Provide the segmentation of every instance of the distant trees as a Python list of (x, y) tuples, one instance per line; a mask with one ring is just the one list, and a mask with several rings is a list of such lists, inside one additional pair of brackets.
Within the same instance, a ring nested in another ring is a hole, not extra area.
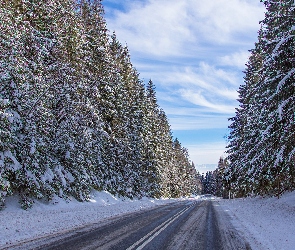
[(213, 175), (213, 171), (207, 171), (205, 175), (205, 177), (203, 174), (201, 179), (203, 188), (202, 190), (202, 194), (210, 194), (215, 195), (216, 191), (216, 179), (214, 173)]
[(236, 112), (236, 116), (231, 119), (232, 123), (230, 127), (231, 131), (229, 136), (228, 155), (229, 165), (225, 172), (225, 178), (229, 182), (232, 192), (239, 196), (254, 194), (265, 195), (269, 194), (278, 196), (286, 190), (291, 190), (295, 188), (294, 178), (295, 174), (295, 128), (294, 124), (295, 90), (295, 50), (295, 28), (295, 10), (294, 1), (268, 1), (263, 1), (267, 10), (265, 18), (261, 23), (258, 40), (246, 66), (244, 83), (239, 89), (239, 99), (240, 105)]
[(219, 197), (228, 198), (230, 192), (227, 183), (225, 176), (225, 171), (228, 165), (227, 160), (222, 157), (220, 157), (217, 167), (214, 171), (207, 171), (206, 174), (201, 176), (202, 190), (201, 194), (211, 194)]
[(103, 15), (103, 7), (100, 0), (87, 1), (61, 0), (48, 1), (26, 0), (1, 1), (0, 8), (0, 186), (0, 205), (3, 206), (6, 196), (16, 193), (20, 195), (23, 208), (31, 207), (34, 198), (50, 199), (55, 195), (66, 198), (72, 196), (79, 200), (86, 200), (91, 189), (106, 190), (116, 194), (131, 197), (153, 196), (177, 197), (188, 195), (195, 192), (198, 179), (194, 166), (190, 163), (188, 152), (178, 141), (173, 139), (169, 123), (165, 113), (158, 105), (153, 81), (149, 81), (146, 87), (139, 78), (139, 74), (132, 65), (128, 49), (118, 41), (115, 34), (109, 35)]
[(225, 175), (226, 174), (225, 171), (227, 169), (228, 163), (226, 158), (220, 157), (217, 168), (213, 173), (215, 177), (215, 181), (216, 185), (215, 190), (215, 195), (219, 197), (228, 198), (230, 194), (230, 191), (227, 179)]
[(205, 175), (200, 176), (201, 186), (200, 193), (203, 194), (210, 194), (214, 195), (218, 197), (228, 198), (231, 196), (231, 192), (229, 183), (230, 183), (226, 175), (226, 171), (228, 168), (228, 162), (226, 158), (220, 157), (217, 167), (214, 171), (207, 171)]

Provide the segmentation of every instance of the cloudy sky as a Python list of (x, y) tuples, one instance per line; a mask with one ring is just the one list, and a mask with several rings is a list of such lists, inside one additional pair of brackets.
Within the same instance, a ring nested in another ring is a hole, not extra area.
[[(141, 78), (146, 82), (151, 78), (155, 84), (159, 103), (166, 113), (170, 122), (174, 137), (178, 138), (184, 147), (188, 148), (191, 159), (197, 165), (207, 164), (209, 170), (209, 164), (217, 164), (220, 156), (224, 155), (228, 123), (228, 118), (233, 117), (238, 104), (236, 100), (238, 96), (236, 91), (243, 82), (243, 71), (249, 55), (248, 50), (254, 48), (254, 44), (257, 40), (257, 32), (260, 26), (259, 22), (264, 18), (265, 7), (258, 0), (121, 0), (104, 0), (105, 16), (110, 33), (115, 31), (120, 42), (127, 45), (130, 51), (132, 63), (139, 73)], [(203, 172), (205, 167), (198, 169)]]

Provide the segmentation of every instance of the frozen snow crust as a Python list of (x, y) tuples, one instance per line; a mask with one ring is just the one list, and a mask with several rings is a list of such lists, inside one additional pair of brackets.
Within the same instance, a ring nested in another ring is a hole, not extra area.
[(286, 193), (279, 199), (274, 197), (266, 198), (259, 197), (242, 199), (224, 200), (218, 200), (218, 202), (231, 216), (234, 226), (240, 231), (241, 231), (248, 240), (253, 250), (259, 249), (264, 250), (268, 249), (273, 250), (295, 250), (295, 191), (292, 192)]

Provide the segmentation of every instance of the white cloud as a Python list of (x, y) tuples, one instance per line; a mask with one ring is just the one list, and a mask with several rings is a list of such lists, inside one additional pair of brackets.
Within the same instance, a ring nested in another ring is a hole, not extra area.
[(118, 12), (115, 19), (108, 20), (108, 27), (115, 30), (118, 35), (119, 39), (127, 42), (129, 47), (133, 50), (158, 55), (167, 55), (174, 54), (180, 50), (184, 40), (192, 41), (193, 37), (189, 28), (186, 24), (186, 14), (183, 10), (185, 9), (185, 1), (176, 1), (172, 2), (162, 1), (150, 1), (143, 5), (137, 2), (131, 5), (131, 9), (126, 13)]
[(201, 144), (193, 145), (186, 145), (186, 147), (189, 151), (190, 157), (193, 162), (199, 164), (217, 164), (219, 159), (221, 156), (225, 156), (226, 144), (225, 142), (212, 142), (210, 143)]
[(186, 115), (184, 114), (181, 116), (171, 116), (171, 115), (168, 110), (167, 114), (170, 115), (169, 122), (171, 124), (171, 128), (175, 131), (180, 130), (192, 130), (211, 129), (226, 128), (229, 124), (228, 117), (224, 116), (219, 117), (217, 116), (201, 116), (203, 115), (195, 116), (190, 116), (188, 112)]
[[(182, 105), (180, 103), (190, 103), (202, 107), (204, 111), (228, 114), (233, 114), (237, 103), (236, 101), (238, 97), (237, 89), (241, 82), (236, 73), (229, 71), (218, 69), (203, 62), (201, 62), (198, 68), (194, 69), (191, 67), (185, 67), (176, 71), (170, 71), (166, 72), (160, 71), (159, 79), (163, 78), (162, 83), (162, 87), (166, 89), (166, 93), (161, 92), (159, 96), (161, 100), (165, 100), (171, 103)], [(170, 96), (166, 94), (171, 93)]]
[(220, 58), (220, 64), (224, 65), (233, 66), (242, 69), (242, 70), (245, 69), (245, 65), (249, 58), (250, 53), (247, 51), (239, 51), (241, 52), (236, 52), (232, 54), (224, 56)]
[[(158, 95), (158, 99), (163, 102), (168, 102), (176, 108), (177, 104), (192, 104), (203, 107), (208, 111), (220, 113), (234, 114), (236, 103), (238, 86), (243, 82), (241, 71), (234, 71), (226, 66), (232, 66), (240, 70), (245, 63), (248, 55), (247, 51), (253, 42), (253, 37), (245, 41), (249, 32), (256, 33), (259, 27), (259, 22), (263, 17), (264, 5), (254, 0), (214, 0), (209, 1), (195, 0), (169, 1), (163, 0), (127, 1), (128, 8), (124, 11), (118, 12), (111, 19), (107, 20), (110, 28), (115, 29), (120, 41), (126, 41), (130, 49), (132, 58), (141, 62), (134, 65), (146, 79), (152, 78), (158, 88), (165, 95)], [(244, 51), (244, 42), (249, 43), (249, 47)], [(237, 49), (235, 44), (240, 44)]]
[[(227, 118), (234, 116), (235, 108), (238, 104), (236, 100), (238, 96), (237, 89), (243, 82), (242, 71), (249, 55), (248, 50), (254, 47), (259, 27), (259, 21), (264, 18), (264, 5), (257, 0), (169, 0), (104, 0), (103, 3), (110, 1), (124, 8), (119, 11), (109, 9), (111, 14), (106, 13), (108, 27), (111, 31), (115, 30), (120, 43), (127, 43), (133, 64), (140, 73), (140, 78), (147, 80), (152, 79), (156, 85), (157, 97), (161, 106), (167, 114), (172, 130), (194, 130), (210, 128), (226, 128), (229, 124)], [(203, 144), (197, 141), (196, 144), (188, 147), (191, 156), (196, 164), (217, 164), (226, 146), (219, 142), (212, 144)]]
[(253, 0), (232, 0), (230, 1), (226, 0), (202, 1), (201, 0), (197, 1), (191, 0), (189, 3), (191, 7), (190, 10), (196, 18), (198, 20), (195, 24), (196, 30), (199, 26), (203, 36), (209, 40), (218, 43), (231, 43), (233, 38), (237, 38), (236, 35), (242, 32), (256, 31), (259, 27), (258, 23), (263, 17), (262, 9), (264, 9), (263, 5), (257, 1)]
[(188, 101), (196, 105), (201, 106), (204, 108), (208, 108), (209, 110), (207, 111), (222, 113), (227, 114), (231, 114), (234, 112), (235, 106), (226, 105), (222, 103), (214, 102), (212, 100), (210, 101), (200, 92), (202, 91), (195, 92), (191, 92), (191, 90), (187, 90), (182, 89), (180, 92), (181, 96), (187, 100)]
[(185, 107), (177, 104), (173, 106), (169, 104), (163, 107), (168, 117), (172, 130), (176, 131), (177, 130), (194, 130), (213, 129), (226, 128), (232, 123), (228, 121), (228, 118), (233, 116), (233, 114), (221, 113), (208, 112), (204, 107), (195, 107), (197, 106), (189, 107)]
[(150, 71), (155, 70), (151, 74), (153, 79), (156, 79), (156, 81), (161, 81), (162, 87), (173, 87), (178, 86), (181, 88), (187, 87), (190, 88), (199, 88), (216, 94), (217, 95), (221, 95), (235, 100), (237, 96), (234, 94), (238, 88), (238, 87), (243, 81), (241, 78), (241, 72), (232, 71), (229, 69), (226, 70), (218, 68), (207, 63), (201, 61), (198, 66), (194, 67), (190, 66), (179, 66), (174, 68), (164, 67), (158, 67), (154, 65), (153, 69), (149, 68)]
[(201, 51), (200, 45), (206, 41), (213, 44), (228, 43), (233, 44), (237, 42), (245, 42), (245, 37), (239, 39), (239, 34), (243, 33), (256, 32), (259, 27), (258, 23), (263, 17), (263, 5), (256, 0), (210, 0), (206, 1), (200, 0), (173, 0), (169, 1), (165, 0), (151, 0), (147, 1), (129, 1), (129, 7), (127, 12), (116, 12), (112, 19), (107, 20), (109, 29), (116, 31), (120, 41), (126, 41), (131, 51), (160, 56), (173, 56), (185, 53), (191, 53), (192, 49)]

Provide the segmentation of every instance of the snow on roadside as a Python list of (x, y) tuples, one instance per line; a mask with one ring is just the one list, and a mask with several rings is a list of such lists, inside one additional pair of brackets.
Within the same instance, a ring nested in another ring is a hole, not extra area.
[(8, 197), (6, 200), (6, 208), (0, 212), (0, 249), (9, 247), (9, 246), (18, 242), (41, 237), (55, 233), (72, 229), (87, 225), (88, 224), (95, 223), (107, 218), (113, 217), (117, 215), (128, 213), (176, 201), (175, 199), (149, 199), (145, 198), (138, 200), (121, 199), (113, 196), (107, 192), (92, 192), (90, 202), (79, 202), (75, 200), (66, 201), (60, 198), (56, 198), (49, 202), (35, 201), (34, 205), (31, 209), (25, 210), (21, 209), (18, 203), (18, 197)]
[(265, 198), (259, 197), (242, 199), (224, 200), (218, 200), (219, 204), (223, 207), (223, 209), (229, 213), (233, 221), (233, 223), (239, 230), (243, 232), (245, 237), (248, 239), (252, 249), (287, 250), (295, 250), (295, 239), (294, 235), (295, 231), (295, 191), (284, 194), (280, 199), (274, 197), (270, 198)]

